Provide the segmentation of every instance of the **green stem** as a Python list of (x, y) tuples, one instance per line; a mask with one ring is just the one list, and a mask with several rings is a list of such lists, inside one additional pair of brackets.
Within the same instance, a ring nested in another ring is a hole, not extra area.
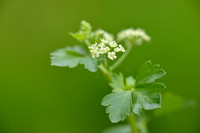
[(148, 129), (148, 125), (147, 125), (150, 119), (150, 117), (144, 116), (140, 116), (140, 118), (137, 122), (137, 126), (139, 130), (140, 128), (140, 133), (149, 133)]
[(110, 83), (111, 81), (111, 71), (110, 71), (107, 69), (106, 68), (102, 63), (99, 65), (99, 68), (105, 77)]
[(112, 71), (118, 66), (120, 65), (130, 52), (132, 48), (132, 46), (130, 46), (124, 54), (111, 66), (110, 69)]
[(135, 118), (133, 113), (129, 116), (128, 116), (130, 127), (131, 125), (132, 133), (139, 133), (136, 126)]
[[(106, 68), (103, 64), (102, 62), (99, 66), (99, 68), (105, 77), (108, 81), (109, 82), (113, 81), (111, 79), (111, 74), (112, 72), (110, 70), (106, 69)], [(137, 130), (136, 124), (133, 112), (130, 116), (128, 116), (130, 127), (131, 125), (132, 133), (139, 133)]]
[[(132, 48), (132, 46), (128, 47), (127, 51), (115, 62), (108, 70), (103, 64), (102, 62), (99, 66), (99, 68), (105, 77), (108, 81), (108, 82), (112, 82), (111, 77), (112, 72), (116, 67), (120, 65), (130, 52)], [(136, 126), (135, 118), (133, 113), (129, 116), (128, 117), (129, 123), (131, 127), (132, 131), (132, 133), (139, 133)]]

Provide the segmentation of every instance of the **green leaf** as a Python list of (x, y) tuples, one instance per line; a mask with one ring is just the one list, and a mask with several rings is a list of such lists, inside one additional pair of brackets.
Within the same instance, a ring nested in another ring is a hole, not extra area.
[(78, 66), (79, 64), (83, 64), (85, 67), (87, 69), (92, 72), (98, 71), (97, 70), (98, 66), (97, 59), (94, 59), (90, 57), (87, 53), (85, 49), (84, 49), (80, 46), (74, 46), (72, 47), (68, 46), (68, 47), (61, 49), (54, 51), (56, 52), (51, 53), (51, 65), (63, 67), (65, 67), (67, 66), (71, 68)]
[(142, 85), (149, 83), (151, 83), (155, 81), (155, 80), (160, 78), (165, 75), (165, 71), (164, 70), (159, 68), (160, 66), (158, 64), (152, 65), (151, 61), (146, 61), (148, 62), (145, 62), (139, 71), (139, 72), (136, 79), (136, 87)]
[(123, 121), (126, 117), (126, 116), (131, 114), (132, 110), (131, 112), (132, 106), (132, 100), (131, 91), (126, 91), (122, 92), (112, 93), (104, 97), (104, 99), (102, 101), (102, 105), (105, 106), (109, 106), (106, 109), (106, 113), (109, 113), (109, 117), (111, 121), (111, 122), (116, 123), (120, 121)]
[(133, 133), (131, 131), (131, 127), (128, 125), (119, 125), (121, 126), (117, 126), (106, 129), (103, 133)]
[(126, 78), (126, 88), (130, 90), (131, 90), (135, 85), (136, 80), (131, 76), (130, 76)]
[[(121, 120), (124, 120), (129, 113), (130, 115), (129, 109), (131, 109), (134, 113), (139, 115), (142, 110), (150, 110), (161, 107), (161, 97), (160, 93), (165, 87), (165, 85), (161, 83), (155, 82), (154, 81), (159, 78), (163, 76), (165, 73), (162, 69), (159, 69), (158, 65), (152, 65), (151, 62), (146, 62), (142, 67), (136, 80), (132, 77), (127, 77), (125, 81), (124, 82), (124, 77), (121, 73), (119, 74), (112, 74), (111, 78), (112, 80), (110, 84), (110, 85), (113, 89), (113, 92), (117, 92), (107, 95), (103, 100), (101, 105), (108, 106), (106, 113), (110, 113), (109, 117), (112, 122), (117, 122)], [(121, 99), (126, 99), (128, 100), (123, 100)], [(127, 103), (122, 103), (125, 102)]]
[(146, 84), (141, 86), (137, 88), (136, 87), (136, 91), (140, 91), (153, 92), (157, 93), (160, 92), (164, 90), (164, 88), (166, 88), (164, 84), (163, 83), (155, 82), (154, 83)]
[(122, 91), (126, 89), (124, 82), (124, 78), (122, 73), (119, 74), (113, 73), (111, 78), (112, 82), (109, 84), (113, 89), (112, 93), (113, 92), (118, 92)]
[(85, 42), (89, 37), (91, 35), (92, 27), (93, 26), (89, 25), (91, 24), (86, 21), (81, 21), (80, 30), (76, 33), (70, 33), (70, 35), (81, 42)]
[(71, 36), (81, 42), (84, 42), (85, 38), (85, 34), (82, 32), (79, 32), (75, 33), (70, 33)]
[(82, 31), (86, 34), (87, 34), (91, 33), (92, 29), (92, 27), (90, 23), (84, 20), (82, 21), (81, 22), (80, 31)]
[(155, 80), (161, 78), (164, 74), (165, 76), (165, 71), (159, 68), (159, 65), (152, 65), (151, 61), (146, 61), (148, 62), (145, 62), (139, 71), (138, 76), (137, 74), (135, 89), (133, 93), (133, 112), (137, 114), (138, 114), (143, 110), (141, 109), (150, 110), (157, 108), (159, 108), (161, 105), (161, 97), (160, 92), (165, 88), (164, 84), (154, 82)]
[(165, 88), (164, 84), (160, 83), (152, 83), (150, 84), (146, 84), (142, 86), (140, 87), (142, 88), (136, 88), (133, 93), (133, 103), (134, 101), (133, 108), (133, 112), (139, 115), (139, 113), (143, 110), (141, 109), (150, 110), (157, 108), (161, 106), (161, 96), (159, 92), (163, 90)]

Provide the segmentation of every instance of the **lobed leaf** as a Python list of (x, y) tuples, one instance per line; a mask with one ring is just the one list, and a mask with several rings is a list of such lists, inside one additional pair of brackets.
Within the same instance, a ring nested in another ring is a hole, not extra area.
[(165, 75), (165, 71), (164, 70), (159, 68), (160, 66), (158, 64), (152, 65), (151, 61), (146, 61), (148, 62), (145, 62), (139, 71), (139, 72), (136, 78), (136, 87), (142, 85), (149, 83), (151, 83), (155, 81), (155, 80), (160, 78)]
[(63, 67), (69, 66), (67, 67), (72, 68), (78, 66), (79, 64), (83, 64), (85, 67), (87, 69), (92, 72), (98, 71), (97, 70), (98, 66), (97, 59), (94, 59), (90, 57), (87, 53), (85, 49), (80, 46), (74, 46), (72, 47), (68, 46), (68, 47), (61, 49), (54, 51), (56, 52), (51, 53), (51, 65)]
[(80, 30), (76, 33), (70, 33), (70, 35), (81, 42), (83, 42), (87, 40), (90, 35), (92, 31), (92, 26), (90, 25), (91, 24), (86, 21), (81, 21)]
[(85, 34), (82, 32), (79, 32), (75, 33), (70, 33), (71, 36), (81, 42), (84, 42), (85, 38)]
[(113, 88), (113, 92), (118, 92), (122, 91), (126, 89), (126, 87), (124, 83), (124, 77), (122, 73), (119, 74), (113, 73), (111, 77), (112, 82), (108, 84)]
[(112, 93), (108, 95), (103, 98), (102, 103), (103, 106), (107, 106), (106, 111), (106, 113), (109, 113), (109, 117), (111, 121), (111, 122), (115, 123), (121, 121), (123, 121), (126, 117), (126, 116), (131, 114), (132, 110), (131, 112), (132, 106), (132, 100), (131, 91), (126, 91), (122, 92)]
[(139, 115), (142, 110), (143, 109), (147, 110), (151, 110), (157, 108), (161, 106), (161, 96), (159, 92), (163, 90), (165, 88), (164, 84), (160, 83), (150, 83), (152, 84), (147, 84), (140, 87), (142, 88), (137, 88), (134, 90), (133, 97), (133, 103), (134, 101), (133, 108), (133, 112)]
[(117, 126), (106, 129), (103, 133), (132, 133), (130, 125), (119, 125), (121, 126)]

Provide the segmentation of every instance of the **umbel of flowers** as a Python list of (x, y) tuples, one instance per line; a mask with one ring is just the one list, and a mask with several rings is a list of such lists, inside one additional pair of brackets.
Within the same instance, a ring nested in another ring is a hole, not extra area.
[(141, 45), (144, 41), (149, 42), (151, 40), (150, 36), (145, 33), (145, 31), (139, 28), (134, 30), (133, 28), (129, 28), (129, 29), (124, 30), (118, 33), (117, 40), (118, 41), (120, 42), (123, 41), (128, 45), (132, 45), (133, 43), (137, 45)]
[[(102, 29), (98, 29), (94, 31), (92, 31), (92, 27), (89, 22), (83, 21), (82, 20), (79, 31), (75, 33), (70, 33), (71, 36), (78, 40), (81, 44), (82, 45), (69, 46), (63, 49), (58, 50), (52, 53), (51, 54), (52, 65), (61, 66), (75, 67), (79, 65), (79, 64), (83, 64), (88, 70), (93, 71), (97, 71), (98, 69), (98, 65), (103, 63), (102, 62), (106, 63), (103, 65), (106, 65), (108, 60), (111, 60), (112, 65), (112, 61), (117, 60), (116, 62), (118, 65), (117, 61), (122, 59), (118, 59), (119, 57), (121, 58), (125, 58), (128, 54), (133, 46), (140, 45), (144, 42), (148, 42), (152, 39), (145, 33), (145, 31), (141, 29), (134, 29), (132, 28), (126, 29), (122, 31), (117, 34), (116, 38), (111, 34), (107, 32)], [(116, 65), (113, 65), (114, 69)], [(74, 60), (76, 61), (71, 61)]]
[(100, 55), (104, 55), (107, 54), (108, 58), (112, 60), (116, 59), (117, 58), (116, 53), (119, 52), (125, 52), (125, 50), (123, 46), (122, 45), (118, 45), (115, 41), (110, 41), (107, 39), (108, 40), (102, 39), (101, 38), (101, 42), (99, 44), (97, 43), (93, 44), (90, 46), (89, 47), (92, 57), (92, 58), (96, 58), (100, 56)]

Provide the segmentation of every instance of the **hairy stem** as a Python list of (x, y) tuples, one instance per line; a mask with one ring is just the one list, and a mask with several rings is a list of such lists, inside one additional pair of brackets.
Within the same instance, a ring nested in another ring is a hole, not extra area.
[(129, 123), (131, 127), (132, 131), (132, 133), (139, 133), (136, 126), (135, 118), (133, 113), (129, 116), (128, 117)]
[(124, 54), (111, 66), (110, 69), (112, 71), (120, 65), (130, 52), (132, 48), (132, 46), (130, 46)]

